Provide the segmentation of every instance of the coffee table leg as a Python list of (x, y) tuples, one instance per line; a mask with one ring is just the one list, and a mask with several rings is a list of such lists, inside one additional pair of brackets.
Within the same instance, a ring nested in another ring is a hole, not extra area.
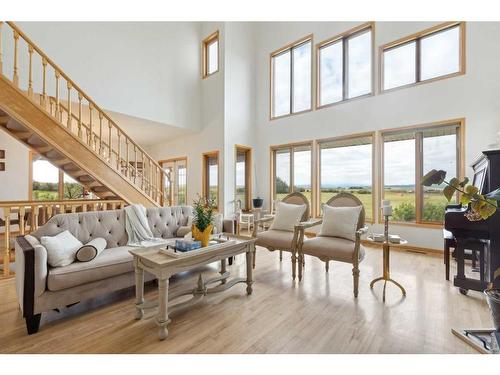
[(143, 316), (143, 310), (142, 305), (144, 302), (144, 271), (136, 265), (135, 268), (135, 289), (136, 297), (135, 301), (136, 309), (135, 319), (140, 320)]
[(246, 253), (246, 269), (247, 267), (246, 274), (247, 277), (246, 282), (247, 286), (246, 291), (248, 295), (251, 295), (252, 293), (253, 276), (252, 276), (255, 252), (255, 246), (250, 246), (252, 247), (249, 247)]
[[(222, 259), (221, 261), (221, 265), (220, 274), (223, 275), (226, 273), (226, 259)], [(226, 279), (222, 279), (221, 282), (222, 284), (226, 284)]]
[(168, 297), (169, 279), (168, 278), (164, 279), (158, 279), (159, 297), (159, 310), (158, 315), (156, 319), (157, 324), (160, 326), (159, 332), (159, 336), (160, 340), (164, 340), (168, 335), (167, 325), (170, 321), (168, 318)]

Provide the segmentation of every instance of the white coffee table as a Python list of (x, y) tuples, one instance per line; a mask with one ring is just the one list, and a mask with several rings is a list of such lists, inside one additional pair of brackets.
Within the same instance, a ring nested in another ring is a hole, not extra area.
[[(147, 248), (141, 248), (130, 250), (134, 258), (136, 289), (136, 319), (142, 319), (144, 315), (144, 310), (158, 307), (158, 312), (156, 316), (156, 322), (159, 326), (159, 340), (164, 340), (168, 335), (167, 325), (170, 323), (169, 314), (177, 310), (193, 304), (208, 294), (224, 291), (239, 283), (246, 283), (246, 291), (247, 295), (252, 295), (252, 268), (256, 239), (242, 236), (226, 235), (222, 237), (228, 241), (219, 243), (185, 253), (174, 252), (168, 249), (167, 254), (160, 249), (165, 249), (165, 245)], [(205, 281), (200, 273), (196, 287), (178, 291), (169, 295), (169, 279), (172, 275), (199, 267), (217, 261), (221, 262), (220, 276)], [(229, 279), (230, 274), (226, 269), (226, 259), (246, 252), (246, 278), (235, 278)], [(156, 276), (158, 280), (158, 303), (146, 301), (144, 299), (144, 270)], [(169, 305), (169, 301), (181, 296), (190, 294), (194, 297), (185, 302)], [(210, 287), (207, 286), (218, 282), (218, 286)]]

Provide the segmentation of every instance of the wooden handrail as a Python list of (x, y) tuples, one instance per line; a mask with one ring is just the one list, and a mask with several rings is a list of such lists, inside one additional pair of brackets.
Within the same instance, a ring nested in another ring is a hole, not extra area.
[[(12, 230), (12, 225), (17, 225), (18, 229), (17, 233), (24, 235), (36, 230), (38, 226), (44, 224), (57, 213), (73, 213), (79, 210), (83, 212), (92, 211), (101, 211), (112, 210), (118, 208), (123, 208), (127, 203), (122, 200), (114, 200), (84, 199), (82, 200), (48, 200), (38, 201), (32, 200), (4, 201), (0, 202), (0, 208), (3, 212), (0, 217), (0, 221), (3, 225), (4, 229), (4, 247), (3, 270), (3, 276), (6, 277), (10, 275), (9, 264), (10, 264), (11, 242), (12, 235), (16, 232)], [(13, 222), (11, 217), (14, 213), (17, 217)]]
[[(28, 45), (29, 59), (28, 85), (27, 90), (23, 92), (28, 98), (55, 118), (60, 125), (68, 129), (71, 135), (90, 147), (91, 151), (95, 153), (113, 169), (117, 171), (141, 192), (158, 204), (163, 205), (164, 195), (162, 181), (166, 175), (160, 165), (140, 146), (123, 131), (99, 105), (88, 95), (51, 59), (24, 33), (11, 20), (5, 23), (12, 29), (14, 37), (13, 57), (14, 65), (13, 84), (19, 89), (19, 82), (20, 68), (18, 63), (19, 55), (18, 47), (20, 38)], [(136, 155), (133, 165), (126, 164), (123, 169), (123, 159), (120, 154), (120, 143), (117, 152), (112, 143), (112, 131), (116, 132), (118, 139), (126, 142), (134, 153), (142, 155), (142, 172), (139, 176), (138, 164)], [(40, 57), (42, 69), (42, 92), (34, 94), (33, 89), (33, 53), (37, 53)], [(55, 98), (46, 93), (47, 83), (47, 64), (54, 69), (55, 77)], [(89, 114), (90, 124), (86, 124), (82, 121), (83, 99), (89, 104), (86, 108)], [(74, 114), (71, 107), (73, 89), (78, 97), (78, 110)], [(107, 122), (108, 143), (102, 140), (103, 118)], [(100, 120), (94, 125), (99, 131), (99, 137), (92, 128), (92, 120), (93, 110)], [(0, 43), (0, 74), (4, 74), (2, 70), (2, 61), (5, 57)], [(61, 78), (65, 80), (67, 90), (59, 91)], [(55, 103), (55, 114), (47, 110), (47, 104)], [(109, 160), (103, 157), (106, 147), (109, 151)], [(77, 125), (76, 134), (72, 131), (75, 123)], [(67, 106), (63, 105), (62, 98), (66, 101), (67, 96)], [(66, 120), (63, 124), (63, 111), (66, 115)], [(39, 103), (34, 99), (40, 95)], [(82, 137), (83, 129), (86, 133), (86, 137)], [(0, 41), (2, 31), (0, 21)], [(146, 166), (151, 170), (145, 173)], [(151, 175), (148, 180), (145, 175)]]

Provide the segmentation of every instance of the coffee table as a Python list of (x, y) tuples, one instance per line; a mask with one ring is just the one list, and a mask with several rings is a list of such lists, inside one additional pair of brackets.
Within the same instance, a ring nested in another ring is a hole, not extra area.
[[(246, 291), (247, 295), (252, 295), (252, 267), (255, 250), (255, 238), (223, 234), (222, 238), (214, 238), (213, 241), (219, 241), (206, 247), (184, 253), (167, 250), (165, 245), (146, 248), (139, 248), (128, 251), (133, 255), (134, 259), (136, 290), (136, 297), (135, 302), (136, 312), (135, 319), (142, 319), (144, 315), (144, 310), (158, 307), (158, 312), (155, 319), (159, 327), (159, 339), (164, 340), (168, 335), (167, 325), (171, 322), (168, 315), (179, 309), (192, 305), (208, 294), (224, 291), (239, 283), (246, 283)], [(202, 274), (199, 275), (196, 287), (177, 291), (169, 294), (169, 280), (172, 275), (199, 267), (217, 261), (221, 261), (220, 276), (204, 281)], [(229, 279), (230, 274), (226, 269), (226, 259), (242, 253), (246, 253), (246, 278), (235, 278)], [(158, 280), (158, 303), (146, 301), (144, 299), (144, 271), (154, 274)], [(193, 295), (190, 300), (169, 306), (169, 302), (183, 295)], [(218, 285), (211, 287), (207, 286), (218, 282)]]

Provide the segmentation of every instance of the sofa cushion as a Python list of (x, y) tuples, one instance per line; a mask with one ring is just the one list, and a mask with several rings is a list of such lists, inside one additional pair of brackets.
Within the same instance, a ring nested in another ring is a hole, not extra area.
[(171, 206), (173, 207), (147, 208), (146, 213), (149, 225), (154, 237), (166, 239), (175, 237), (177, 230), (180, 226), (184, 226), (188, 225), (189, 217), (192, 216), (192, 207), (188, 206)]
[(121, 247), (105, 249), (97, 258), (89, 262), (76, 262), (64, 267), (50, 268), (47, 281), (48, 290), (52, 291), (56, 291), (76, 286), (83, 284), (108, 278), (130, 272), (134, 271), (133, 262), (133, 257), (128, 251), (134, 247), (126, 246)]
[(53, 267), (60, 267), (69, 265), (75, 261), (75, 256), (78, 250), (83, 244), (67, 230), (66, 230), (54, 236), (42, 236), (40, 242), (47, 249), (48, 259), (48, 264)]
[(102, 238), (96, 238), (79, 248), (76, 254), (76, 260), (80, 262), (87, 262), (92, 260), (98, 256), (106, 247), (106, 241)]
[(283, 250), (290, 250), (292, 247), (294, 232), (270, 229), (270, 230), (258, 233), (257, 238), (256, 245), (274, 247), (272, 248)]
[[(353, 259), (355, 246), (355, 242), (341, 238), (331, 237), (316, 237), (309, 239), (305, 238), (303, 243), (302, 250), (304, 254), (320, 257), (324, 257), (330, 259), (343, 262), (353, 263)], [(365, 251), (364, 247), (360, 245), (359, 254), (359, 262), (364, 258)]]
[(290, 204), (283, 202), (276, 202), (276, 213), (273, 221), (270, 227), (273, 230), (294, 231), (295, 225), (299, 224), (307, 208), (305, 204), (300, 205), (294, 204)]

